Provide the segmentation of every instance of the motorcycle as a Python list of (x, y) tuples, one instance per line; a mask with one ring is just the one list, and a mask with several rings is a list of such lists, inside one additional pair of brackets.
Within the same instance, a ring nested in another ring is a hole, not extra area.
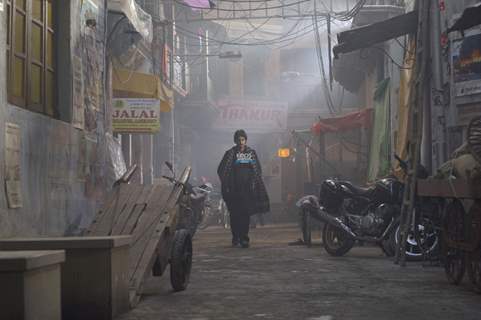
[(181, 206), (180, 222), (179, 223), (180, 227), (187, 229), (192, 237), (194, 236), (197, 230), (206, 216), (210, 215), (209, 194), (212, 192), (213, 188), (209, 182), (200, 186), (195, 187), (191, 187), (191, 192), (190, 192), (182, 197)]
[(229, 228), (229, 213), (226, 204), (222, 198), (221, 194), (217, 192), (211, 192), (208, 203), (206, 204), (207, 208), (200, 224), (199, 225), (199, 229), (203, 230), (210, 226), (222, 225), (221, 226), (226, 229)]
[[(303, 197), (297, 202), (303, 217), (302, 221), (309, 221), (313, 218), (324, 223), (322, 234), (322, 240), (324, 248), (330, 255), (337, 256), (345, 255), (354, 245), (356, 241), (372, 243), (379, 245), (385, 254), (390, 257), (394, 256), (396, 246), (400, 238), (400, 214), (403, 197), (404, 184), (394, 177), (377, 180), (372, 186), (364, 188), (356, 186), (349, 182), (330, 179), (326, 180), (322, 183), (319, 198), (312, 196)], [(424, 255), (436, 251), (439, 243), (438, 234), (428, 215), (418, 214), (418, 218), (413, 219), (414, 222), (409, 234), (406, 245), (406, 257), (411, 260), (419, 260)], [(303, 234), (309, 237), (309, 225), (303, 224)], [(427, 177), (426, 171), (421, 168), (418, 172), (418, 177)], [(415, 208), (420, 213), (423, 209), (420, 202)], [(401, 166), (407, 170), (407, 164), (403, 161)], [(305, 239), (305, 242), (310, 243), (310, 239)], [(397, 157), (398, 162), (402, 160)]]
[[(198, 227), (202, 220), (208, 205), (205, 204), (208, 202), (208, 197), (213, 188), (211, 184), (207, 183), (197, 187), (192, 186), (188, 181), (183, 184), (183, 193), (179, 200), (179, 206), (180, 210), (179, 215), (179, 220), (177, 223), (177, 230), (186, 229), (192, 239), (196, 232)], [(175, 178), (175, 174), (172, 165), (168, 162), (165, 163), (174, 175), (173, 177), (161, 176), (173, 183), (179, 183)]]

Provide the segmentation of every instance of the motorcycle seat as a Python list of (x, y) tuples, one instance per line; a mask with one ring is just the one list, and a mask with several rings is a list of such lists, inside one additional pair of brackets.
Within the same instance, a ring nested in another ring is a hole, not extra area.
[(347, 181), (345, 181), (341, 182), (341, 184), (348, 188), (350, 192), (351, 192), (355, 195), (367, 197), (370, 195), (373, 190), (373, 188), (371, 187), (361, 187), (353, 185), (352, 183)]

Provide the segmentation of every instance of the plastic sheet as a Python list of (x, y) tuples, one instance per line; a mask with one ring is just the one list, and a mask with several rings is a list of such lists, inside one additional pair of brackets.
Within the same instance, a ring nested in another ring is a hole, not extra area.
[(152, 17), (147, 13), (133, 0), (108, 0), (108, 7), (109, 11), (119, 12), (125, 14), (129, 21), (135, 29), (147, 42), (151, 43), (153, 38), (153, 30)]
[(109, 185), (111, 186), (119, 179), (124, 175), (127, 170), (121, 147), (119, 140), (113, 137), (111, 133), (106, 133), (106, 142), (108, 155), (107, 160), (107, 180)]

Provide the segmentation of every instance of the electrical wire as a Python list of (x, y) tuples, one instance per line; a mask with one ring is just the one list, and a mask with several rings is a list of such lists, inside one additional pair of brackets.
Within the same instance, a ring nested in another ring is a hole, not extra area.
[[(271, 39), (264, 41), (250, 43), (248, 42), (240, 42), (224, 41), (208, 37), (204, 37), (207, 39), (214, 42), (221, 44), (233, 45), (244, 46), (252, 46), (259, 45), (274, 44), (278, 42), (286, 41), (286, 37), (289, 37), (293, 35), (297, 35), (302, 34), (305, 30), (310, 29), (312, 29), (307, 31), (307, 33), (313, 32), (312, 31), (313, 24), (310, 25), (302, 28), (292, 33), (287, 33), (284, 35), (280, 37)], [(187, 35), (193, 36), (199, 36), (189, 31), (189, 30), (178, 27), (179, 29)]]
[[(383, 48), (377, 46), (373, 46), (369, 48), (372, 48), (378, 50), (384, 54), (390, 61), (400, 69), (405, 70), (410, 70), (413, 68), (411, 67), (406, 67), (402, 65), (398, 62)], [(364, 50), (366, 49), (361, 49), (361, 51)]]
[(296, 6), (303, 3), (309, 2), (312, 0), (301, 0), (283, 5), (273, 6), (268, 7), (266, 6), (262, 8), (254, 8), (238, 9), (232, 8), (234, 9), (214, 8), (216, 9), (201, 7), (193, 6), (186, 3), (182, 2), (179, 0), (174, 0), (172, 1), (182, 6), (188, 7), (194, 9), (207, 10), (211, 10), (227, 12), (248, 12), (263, 11), (275, 9), (279, 9), (294, 6)]
[(318, 23), (316, 17), (312, 17), (315, 25), (315, 34), (316, 52), (318, 56), (318, 60), (322, 81), (323, 87), (322, 85), (325, 100), (329, 111), (332, 115), (337, 113), (333, 103), (328, 84), (327, 83), (327, 79), (325, 70), (320, 38), (319, 29)]

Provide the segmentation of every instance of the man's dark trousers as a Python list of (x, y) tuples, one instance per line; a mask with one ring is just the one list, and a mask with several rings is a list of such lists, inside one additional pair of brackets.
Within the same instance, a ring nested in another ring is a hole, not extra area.
[(248, 235), (249, 231), (250, 219), (250, 209), (249, 204), (250, 202), (244, 199), (240, 198), (235, 200), (229, 205), (230, 217), (231, 230), (233, 238), (233, 241), (249, 241)]

